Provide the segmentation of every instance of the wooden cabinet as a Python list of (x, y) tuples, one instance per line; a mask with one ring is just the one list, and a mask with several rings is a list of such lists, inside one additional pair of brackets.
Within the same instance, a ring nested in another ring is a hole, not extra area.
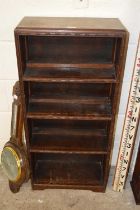
[(15, 36), (17, 55), (20, 85), (22, 93), (22, 101), (24, 112), (25, 131), (27, 144), (28, 154), (30, 162), (31, 178), (33, 189), (58, 188), (90, 189), (94, 191), (105, 191), (108, 178), (114, 137), (115, 122), (117, 115), (126, 54), (128, 38), (128, 33), (124, 27), (118, 19), (70, 18), (61, 18), (25, 17), (19, 24), (15, 30)]

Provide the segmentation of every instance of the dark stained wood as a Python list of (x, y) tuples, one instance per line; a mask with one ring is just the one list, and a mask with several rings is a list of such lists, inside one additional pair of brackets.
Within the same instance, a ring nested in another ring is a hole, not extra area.
[[(77, 37), (71, 36), (73, 37), (59, 36), (54, 37), (50, 36), (29, 36), (25, 39), (27, 39), (28, 53), (28, 61), (35, 62), (37, 61), (50, 63), (65, 64), (75, 64), (80, 63), (82, 64), (103, 63), (107, 64), (112, 62), (112, 52), (115, 40), (115, 38), (93, 37)], [(93, 49), (94, 46), (94, 51)]]
[(123, 31), (127, 30), (125, 28), (119, 20), (120, 19), (114, 18), (85, 18), (61, 17), (24, 17), (17, 27), (17, 28), (21, 30), (24, 29), (32, 29), (36, 30), (45, 29), (58, 29), (58, 30), (63, 28), (64, 30), (69, 29), (81, 29), (88, 30), (86, 29), (99, 30), (100, 28), (101, 32), (103, 30), (125, 30)]
[(77, 103), (66, 101), (61, 102), (57, 100), (53, 100), (45, 102), (46, 101), (40, 102), (39, 101), (33, 102), (29, 102), (28, 111), (29, 113), (34, 114), (39, 113), (37, 114), (44, 115), (42, 114), (50, 115), (61, 116), (75, 116), (79, 115), (80, 117), (83, 116), (87, 116), (92, 117), (97, 116), (95, 117), (102, 116), (107, 117), (111, 116), (111, 107), (109, 103), (103, 102), (97, 100), (92, 103)]
[[(113, 88), (111, 99), (112, 97), (112, 121), (110, 126), (109, 137), (109, 144), (108, 151), (110, 151), (110, 153), (108, 153), (108, 156), (106, 160), (106, 166), (108, 169), (107, 171), (106, 169), (105, 180), (106, 184), (108, 179), (109, 174), (109, 170), (111, 166), (111, 159), (113, 151), (114, 142), (113, 140), (115, 136), (115, 131), (117, 120), (119, 108), (120, 98), (122, 85), (124, 73), (125, 64), (127, 52), (129, 37), (129, 33), (126, 31), (125, 37), (124, 35), (122, 38), (123, 39), (118, 41), (118, 45), (116, 48), (116, 61), (117, 65), (116, 66), (116, 70), (118, 73), (118, 79), (119, 83)], [(121, 56), (122, 54), (122, 58)]]
[(100, 69), (98, 70), (102, 69), (106, 70), (107, 69), (111, 69), (109, 70), (114, 69), (115, 71), (113, 63), (75, 63), (73, 64), (69, 63), (71, 64), (65, 63), (66, 64), (62, 63), (53, 63), (43, 62), (43, 63), (39, 60), (35, 62), (34, 62), (30, 60), (26, 64), (27, 68), (34, 68), (32, 69), (40, 68), (40, 70), (42, 70), (46, 68), (54, 68), (56, 71), (56, 68), (60, 70), (60, 69), (63, 70), (67, 70), (68, 72), (69, 68), (75, 68), (70, 70), (78, 70), (80, 67), (80, 70), (86, 69), (90, 68), (92, 72), (92, 68), (93, 70)]
[(97, 116), (96, 114), (91, 116), (92, 115), (88, 116), (81, 116), (77, 115), (79, 116), (75, 115), (76, 116), (64, 115), (60, 114), (60, 115), (49, 114), (41, 113), (32, 113), (28, 112), (26, 116), (28, 120), (29, 119), (52, 119), (56, 120), (54, 119), (62, 120), (60, 119), (67, 120), (88, 120), (86, 121), (91, 120), (91, 121), (94, 120), (103, 120), (107, 121), (112, 119), (112, 116), (110, 115), (101, 115), (100, 117), (99, 113)]
[(30, 99), (34, 100), (45, 99), (58, 99), (69, 100), (69, 101), (73, 99), (82, 100), (86, 100), (86, 99), (98, 102), (100, 101), (105, 102), (105, 101), (108, 102), (110, 101), (109, 95), (110, 97), (110, 89), (112, 84), (106, 84), (102, 83), (100, 84), (96, 83), (91, 83), (85, 84), (87, 83), (79, 84), (75, 83), (71, 84), (68, 82), (63, 83), (59, 82), (55, 83), (51, 82), (49, 83), (31, 82), (33, 81), (24, 84), (28, 85), (28, 88), (29, 89), (28, 91), (30, 94)]
[(81, 154), (79, 153), (86, 154), (106, 154), (107, 152), (107, 145), (108, 145), (106, 133), (107, 133), (105, 129), (98, 129), (87, 128), (83, 129), (79, 128), (65, 128), (53, 127), (49, 128), (45, 127), (36, 127), (32, 129), (31, 146), (30, 152), (38, 152), (59, 153), (76, 153)]
[(135, 201), (137, 205), (140, 205), (140, 146), (139, 144), (138, 154), (137, 152), (137, 157), (134, 170), (131, 183), (132, 190), (134, 195)]
[(11, 191), (11, 192), (16, 193), (18, 193), (20, 189), (20, 184), (19, 186), (16, 182), (16, 184), (10, 181), (9, 182), (9, 187)]
[(52, 189), (72, 189), (77, 190), (75, 189), (80, 190), (78, 189), (83, 190), (90, 190), (94, 192), (100, 192), (104, 193), (105, 192), (105, 188), (107, 188), (103, 185), (78, 185), (72, 184), (74, 185), (70, 184), (71, 185), (65, 184), (60, 184), (62, 185), (55, 184), (51, 185), (53, 184), (43, 183), (39, 183), (33, 182), (32, 187), (33, 190), (37, 190)]
[(34, 170), (34, 174), (33, 174), (35, 182), (38, 183), (58, 184), (60, 185), (63, 184), (88, 185), (101, 185), (103, 182), (103, 175), (102, 171), (104, 155), (81, 155), (73, 154), (71, 157), (71, 154), (51, 154), (35, 153), (32, 155), (35, 161), (35, 165), (33, 165)]
[(31, 180), (33, 189), (57, 188), (89, 189), (96, 191), (104, 192), (107, 184), (112, 153), (115, 123), (117, 116), (126, 55), (128, 38), (128, 32), (118, 19), (104, 18), (54, 18), (32, 17), (25, 17), (20, 23), (15, 30), (15, 35), (20, 84), (22, 92), (22, 98), (28, 154), (30, 160)]
[[(25, 69), (25, 73), (23, 79), (24, 81), (28, 81), (53, 82), (60, 82), (58, 81), (65, 82), (86, 82), (102, 82), (104, 81), (105, 83), (116, 82), (116, 77), (115, 68), (113, 67), (109, 67), (109, 65), (107, 69), (107, 65), (104, 65), (103, 67), (95, 65), (97, 66), (93, 68), (84, 68), (60, 67), (59, 68), (59, 64), (57, 67), (49, 67), (41, 68), (43, 67), (38, 68), (34, 67)], [(39, 67), (39, 64), (35, 64), (38, 65)]]

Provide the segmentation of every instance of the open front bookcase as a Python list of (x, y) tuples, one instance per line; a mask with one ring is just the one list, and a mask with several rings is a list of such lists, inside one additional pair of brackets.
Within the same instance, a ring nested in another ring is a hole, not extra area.
[(20, 85), (22, 96), (22, 102), (24, 113), (24, 121), (28, 156), (30, 163), (32, 189), (59, 188), (88, 189), (95, 191), (105, 192), (109, 171), (112, 151), (116, 117), (117, 117), (126, 54), (128, 39), (128, 33), (121, 23), (118, 19), (70, 18), (59, 18), (25, 17), (20, 23), (15, 30), (15, 37), (19, 75)]

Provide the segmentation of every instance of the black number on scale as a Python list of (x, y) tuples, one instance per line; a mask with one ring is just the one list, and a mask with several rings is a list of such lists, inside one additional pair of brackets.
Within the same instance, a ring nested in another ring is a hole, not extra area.
[(131, 128), (131, 132), (135, 127), (136, 126), (131, 126), (130, 130)]
[(140, 97), (136, 97), (136, 103), (140, 103)]
[(127, 164), (128, 164), (128, 160), (125, 160), (124, 158), (124, 163)]
[(136, 117), (132, 117), (132, 122), (136, 122), (137, 118)]
[(127, 148), (131, 148), (131, 144), (129, 143), (127, 143)]

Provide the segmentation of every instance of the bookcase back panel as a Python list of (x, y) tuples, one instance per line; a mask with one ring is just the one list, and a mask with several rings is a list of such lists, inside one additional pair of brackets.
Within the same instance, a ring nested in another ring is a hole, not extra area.
[(27, 38), (28, 50), (28, 55), (27, 59), (30, 61), (35, 62), (40, 61), (38, 62), (57, 63), (112, 63), (113, 59), (113, 50), (115, 46), (115, 38), (93, 37), (71, 37), (57, 36), (53, 37), (49, 36), (28, 36)]
[(82, 98), (88, 99), (96, 97), (109, 97), (110, 95), (111, 84), (104, 84), (94, 83), (82, 84), (72, 83), (63, 83), (59, 82), (51, 83), (30, 82), (29, 90), (30, 94), (31, 97), (40, 98), (58, 98), (62, 99), (65, 98), (66, 99)]
[(109, 121), (95, 120), (89, 120), (91, 121), (83, 120), (66, 120), (54, 119), (50, 120), (46, 119), (28, 119), (29, 123), (32, 124), (32, 129), (38, 130), (48, 128), (53, 128), (57, 127), (58, 129), (60, 128), (69, 129), (67, 128), (76, 129), (93, 129), (107, 129), (107, 127), (109, 123)]

